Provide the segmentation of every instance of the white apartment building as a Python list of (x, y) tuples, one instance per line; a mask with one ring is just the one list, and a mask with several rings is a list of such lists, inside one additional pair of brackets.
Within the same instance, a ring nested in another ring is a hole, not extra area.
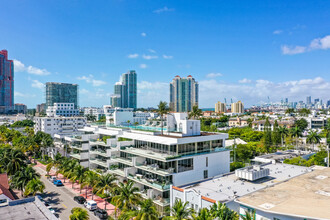
[(229, 172), (230, 166), (230, 150), (225, 147), (225, 139), (228, 138), (228, 134), (214, 133), (203, 133), (198, 129), (199, 121), (195, 120), (186, 120), (187, 113), (175, 113), (172, 117), (168, 117), (168, 128), (162, 136), (158, 130), (154, 132), (137, 130), (126, 128), (101, 127), (91, 126), (79, 130), (86, 134), (79, 136), (64, 138), (67, 144), (70, 144), (72, 151), (71, 157), (79, 160), (81, 164), (100, 173), (112, 173), (117, 175), (120, 181), (129, 179), (135, 182), (135, 186), (140, 189), (140, 194), (145, 198), (152, 198), (158, 210), (163, 213), (170, 203), (170, 185), (180, 186), (207, 179)]
[(77, 109), (75, 109), (74, 103), (54, 103), (54, 105), (53, 106), (49, 106), (46, 110), (46, 112), (47, 116), (52, 117), (59, 116), (68, 117), (79, 116), (79, 110)]
[(105, 115), (104, 113), (104, 109), (102, 108), (91, 107), (88, 107), (83, 109), (84, 111), (84, 116), (91, 115), (95, 116), (98, 121), (102, 115), (103, 116)]
[(36, 132), (41, 131), (50, 134), (53, 138), (55, 134), (60, 134), (58, 135), (66, 136), (71, 135), (78, 132), (78, 129), (81, 129), (85, 127), (87, 121), (85, 117), (58, 117), (60, 116), (54, 117), (47, 116), (45, 117), (34, 117), (34, 131)]
[(244, 113), (244, 106), (242, 102), (241, 101), (237, 101), (239, 102), (233, 103), (231, 105), (231, 112), (234, 113)]

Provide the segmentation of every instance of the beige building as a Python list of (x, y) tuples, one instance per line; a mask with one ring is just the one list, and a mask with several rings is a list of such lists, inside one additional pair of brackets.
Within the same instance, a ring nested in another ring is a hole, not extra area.
[(239, 117), (235, 117), (237, 118), (230, 118), (228, 122), (229, 127), (241, 127), (248, 126), (248, 122), (247, 119), (243, 119)]
[(226, 112), (227, 108), (226, 110), (226, 104), (225, 103), (221, 103), (219, 100), (215, 105), (215, 112), (218, 113), (222, 113)]
[(239, 102), (233, 103), (231, 105), (231, 112), (234, 113), (244, 113), (244, 106), (242, 102), (241, 101), (237, 101)]

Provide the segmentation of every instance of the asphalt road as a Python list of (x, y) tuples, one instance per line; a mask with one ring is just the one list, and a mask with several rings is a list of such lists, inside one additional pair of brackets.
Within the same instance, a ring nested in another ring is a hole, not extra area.
[[(66, 188), (64, 186), (58, 187), (54, 185), (45, 177), (46, 171), (45, 171), (39, 167), (33, 167), (35, 168), (37, 172), (41, 174), (41, 179), (44, 183), (45, 185), (45, 189), (44, 194), (40, 195), (43, 197), (44, 201), (48, 202), (54, 209), (59, 216), (60, 220), (68, 220), (70, 215), (71, 215), (71, 209), (75, 207), (79, 207), (84, 208), (83, 204), (79, 204), (72, 199), (76, 195), (70, 191)], [(98, 220), (98, 218), (94, 216), (93, 212), (88, 211), (90, 219), (93, 220)]]

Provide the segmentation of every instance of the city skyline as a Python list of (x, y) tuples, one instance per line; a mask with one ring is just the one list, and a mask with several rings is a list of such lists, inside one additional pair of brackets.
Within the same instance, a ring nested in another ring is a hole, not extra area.
[[(329, 2), (289, 1), (266, 2), (255, 4), (253, 8), (249, 7), (250, 3), (238, 2), (223, 3), (214, 2), (211, 10), (208, 5), (194, 1), (188, 5), (174, 1), (168, 1), (164, 3), (149, 2), (141, 7), (140, 2), (113, 1), (98, 5), (90, 3), (83, 4), (62, 1), (46, 4), (31, 4), (13, 1), (2, 3), (3, 9), (0, 18), (6, 21), (2, 26), (3, 32), (0, 37), (0, 48), (8, 50), (15, 64), (15, 102), (27, 104), (29, 109), (44, 101), (43, 87), (45, 83), (52, 81), (79, 84), (80, 106), (101, 106), (109, 103), (113, 83), (118, 82), (118, 77), (124, 70), (135, 69), (139, 74), (137, 85), (138, 107), (156, 107), (160, 100), (169, 102), (169, 83), (175, 75), (193, 75), (200, 85), (199, 107), (204, 108), (213, 107), (215, 102), (233, 99), (234, 102), (242, 100), (246, 106), (268, 102), (269, 95), (271, 102), (279, 102), (284, 96), (292, 100), (305, 100), (308, 95), (328, 101), (330, 89), (329, 58), (329, 26), (326, 21), (329, 16), (326, 9), (330, 6)], [(118, 33), (124, 33), (128, 29), (130, 33), (124, 36)], [(90, 9), (99, 13), (87, 13)]]

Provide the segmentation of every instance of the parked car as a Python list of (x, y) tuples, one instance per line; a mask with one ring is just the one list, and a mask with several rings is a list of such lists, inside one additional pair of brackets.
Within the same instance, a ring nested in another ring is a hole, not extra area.
[(84, 204), (84, 205), (87, 209), (91, 211), (97, 209), (97, 203), (93, 200), (88, 200), (90, 201), (86, 201)]
[(108, 218), (108, 214), (106, 210), (102, 209), (97, 209), (94, 211), (94, 215), (98, 217), (100, 219), (107, 219)]
[(52, 214), (55, 214), (55, 210), (51, 207), (48, 207), (48, 208)]
[(61, 180), (56, 180), (52, 183), (54, 183), (54, 185), (59, 186), (63, 186), (63, 182), (62, 184)]
[(86, 201), (86, 199), (82, 196), (75, 196), (74, 199), (74, 201), (78, 202), (80, 204), (84, 204)]
[(57, 180), (57, 177), (53, 176), (50, 176), (49, 178), (50, 182), (55, 182), (53, 181)]

